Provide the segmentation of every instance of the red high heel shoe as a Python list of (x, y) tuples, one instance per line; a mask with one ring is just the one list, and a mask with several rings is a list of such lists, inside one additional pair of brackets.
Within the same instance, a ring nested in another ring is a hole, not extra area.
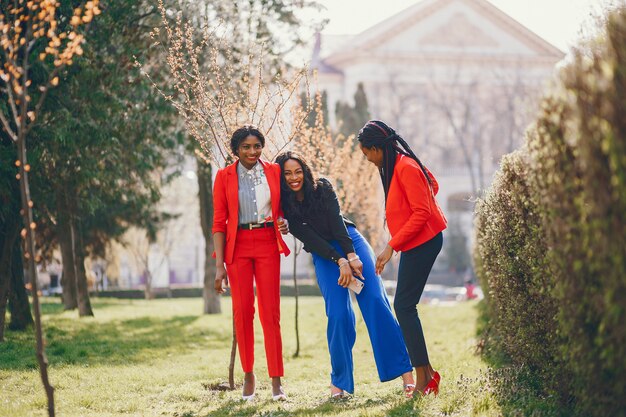
[(429, 394), (432, 393), (436, 396), (438, 395), (439, 389), (439, 383), (441, 379), (440, 375), (436, 370), (431, 379), (427, 385), (424, 389), (423, 394), (424, 396)]

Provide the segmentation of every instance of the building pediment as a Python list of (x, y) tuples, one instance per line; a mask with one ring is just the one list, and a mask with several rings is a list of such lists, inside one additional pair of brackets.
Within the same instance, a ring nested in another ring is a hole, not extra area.
[(484, 48), (491, 48), (499, 46), (499, 42), (474, 23), (463, 13), (458, 12), (453, 15), (442, 25), (427, 33), (422, 36), (417, 38), (417, 45), (428, 45), (432, 47), (459, 48), (477, 47)]
[(560, 60), (563, 56), (562, 52), (498, 9), (486, 0), (422, 0), (409, 8), (389, 18), (355, 36), (341, 48), (335, 50), (325, 55), (323, 49), (320, 53), (321, 61), (337, 69), (359, 57), (368, 56), (383, 56), (387, 59), (394, 56), (438, 56), (445, 57), (458, 56), (484, 58), (509, 56), (519, 58)]

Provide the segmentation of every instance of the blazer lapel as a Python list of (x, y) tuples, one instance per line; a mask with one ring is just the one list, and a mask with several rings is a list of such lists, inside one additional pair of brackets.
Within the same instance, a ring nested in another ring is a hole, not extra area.
[(272, 217), (275, 217), (278, 212), (278, 206), (280, 198), (279, 199), (280, 191), (280, 183), (279, 178), (276, 177), (276, 172), (270, 164), (266, 162), (261, 160), (262, 165), (267, 179), (270, 191), (271, 204), (272, 208)]

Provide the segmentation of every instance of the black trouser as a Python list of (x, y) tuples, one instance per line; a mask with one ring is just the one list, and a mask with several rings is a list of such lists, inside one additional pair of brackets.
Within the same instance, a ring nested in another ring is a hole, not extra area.
[(420, 320), (417, 311), (418, 304), (434, 262), (441, 250), (444, 236), (440, 233), (433, 238), (423, 244), (401, 254), (396, 292), (394, 302), (394, 309), (404, 337), (407, 348), (413, 367), (428, 366), (429, 362), (425, 340)]

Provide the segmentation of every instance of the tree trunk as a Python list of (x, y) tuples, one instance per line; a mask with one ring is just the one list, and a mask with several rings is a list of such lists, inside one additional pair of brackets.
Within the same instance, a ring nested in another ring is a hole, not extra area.
[(76, 290), (79, 314), (79, 317), (94, 316), (89, 297), (88, 289), (88, 285), (85, 268), (85, 253), (83, 241), (82, 227), (80, 225), (80, 221), (73, 218), (71, 222), (72, 234), (72, 239), (74, 251), (74, 263), (76, 282)]
[(74, 264), (75, 263), (72, 246), (72, 235), (70, 221), (71, 214), (70, 214), (66, 198), (66, 190), (57, 190), (57, 205), (59, 213), (58, 218), (57, 234), (61, 251), (62, 263), (62, 275), (61, 279), (62, 291), (62, 297), (65, 310), (72, 310), (78, 307), (76, 288), (76, 278)]
[(22, 258), (22, 250), (19, 240), (14, 240), (13, 257), (11, 268), (11, 278), (9, 296), (9, 309), (11, 313), (11, 320), (9, 326), (9, 330), (20, 331), (25, 330), (34, 323), (30, 308), (28, 296), (25, 288), (24, 275), (24, 268)]
[(293, 277), (295, 297), (295, 321), (296, 343), (296, 351), (293, 356), (295, 357), (299, 357), (300, 350), (299, 327), (299, 294), (297, 281), (296, 277), (297, 271), (297, 257), (299, 253), (298, 246), (298, 242), (294, 236), (294, 249), (293, 253), (294, 257), (293, 264)]
[(11, 218), (8, 223), (0, 223), (2, 227), (0, 230), (0, 342), (4, 342), (4, 335), (7, 303), (10, 289), (11, 273), (12, 253), (14, 245), (13, 243), (17, 238), (17, 224), (11, 224)]
[(214, 291), (214, 280), (216, 271), (214, 262), (212, 258), (214, 247), (212, 236), (213, 218), (212, 172), (212, 166), (197, 158), (197, 171), (199, 191), (200, 213), (201, 224), (205, 245), (204, 279), (203, 284), (204, 314), (221, 314), (221, 304), (219, 295)]
[(22, 212), (25, 235), (26, 250), (24, 254), (27, 262), (29, 280), (32, 285), (32, 291), (35, 320), (36, 349), (42, 383), (46, 392), (49, 417), (55, 417), (54, 398), (54, 387), (50, 384), (48, 376), (48, 363), (45, 351), (45, 346), (42, 328), (38, 289), (38, 279), (35, 261), (35, 225), (32, 210), (33, 203), (31, 199), (29, 188), (26, 151), (26, 139), (23, 132), (24, 126), (22, 126), (18, 138), (17, 142), (19, 166), (19, 174)]
[(154, 296), (152, 292), (152, 275), (148, 267), (147, 266), (147, 261), (146, 264), (146, 268), (145, 275), (146, 273), (145, 292), (144, 290), (145, 299), (148, 300), (154, 299)]

